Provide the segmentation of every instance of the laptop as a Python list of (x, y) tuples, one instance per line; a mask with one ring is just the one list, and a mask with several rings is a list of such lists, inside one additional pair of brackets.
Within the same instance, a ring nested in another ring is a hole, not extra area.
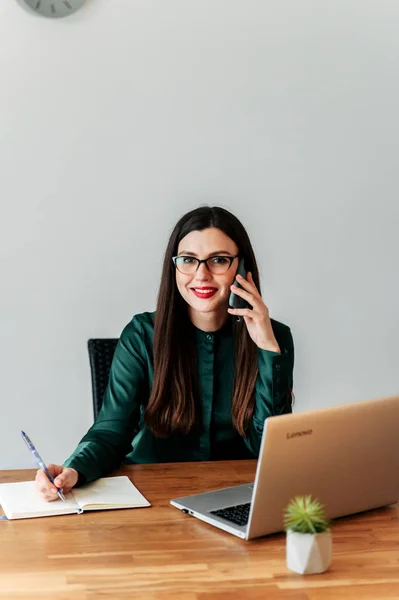
[(366, 401), (307, 412), (270, 417), (265, 422), (255, 479), (252, 483), (179, 498), (171, 500), (171, 504), (186, 513), (243, 539), (248, 540), (283, 530), (283, 511), (293, 496), (310, 494), (324, 503), (327, 519), (336, 518), (396, 503), (399, 495), (399, 396)]

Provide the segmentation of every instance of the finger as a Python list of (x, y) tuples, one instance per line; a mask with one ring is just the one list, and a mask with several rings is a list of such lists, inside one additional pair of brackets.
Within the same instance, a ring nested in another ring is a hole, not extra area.
[(54, 490), (54, 493), (53, 491), (45, 493), (44, 493), (41, 495), (44, 500), (48, 502), (52, 502), (58, 500), (59, 498), (57, 491), (58, 490)]
[(70, 475), (69, 477), (68, 474), (63, 472), (54, 479), (54, 485), (58, 488), (63, 488), (69, 484)]
[(249, 292), (255, 295), (256, 297), (261, 298), (260, 294), (255, 284), (251, 273), (249, 272), (248, 271), (247, 276), (251, 279), (246, 279), (240, 275), (238, 273), (236, 276), (237, 280), (244, 289)]
[(54, 478), (60, 474), (61, 474), (64, 469), (64, 468), (62, 465), (50, 464), (48, 466), (47, 464), (47, 469)]
[(43, 486), (39, 486), (37, 485), (35, 486), (37, 491), (44, 500), (49, 501), (56, 500), (58, 497), (58, 493), (56, 488), (51, 484), (50, 488)]
[(248, 281), (257, 289), (251, 272), (248, 272)]
[(57, 488), (50, 482), (46, 483), (40, 483), (36, 486), (38, 491), (42, 494), (52, 496), (52, 495), (56, 495), (58, 492)]
[(35, 481), (35, 487), (39, 492), (46, 500), (51, 499), (56, 499), (58, 496), (58, 492), (57, 487), (61, 487), (52, 483), (45, 472), (41, 469), (37, 471)]
[(37, 471), (36, 478), (35, 478), (37, 483), (39, 487), (46, 489), (50, 489), (52, 485), (52, 484), (44, 471), (40, 469), (40, 470)]
[(69, 483), (61, 487), (59, 486), (54, 486), (52, 483), (50, 488), (39, 488), (38, 490), (46, 500), (53, 500), (59, 498), (59, 491), (66, 495), (70, 492), (73, 486)]
[(42, 486), (37, 488), (37, 491), (44, 496), (50, 498), (57, 496), (58, 492), (56, 488), (54, 486), (50, 488), (46, 488)]
[(239, 286), (232, 285), (231, 287), (231, 291), (245, 300), (252, 306), (254, 307), (258, 306), (261, 300), (259, 296), (249, 292), (243, 289), (238, 287)]
[(249, 309), (236, 309), (228, 308), (228, 312), (233, 315), (247, 317), (251, 319), (251, 321), (255, 321), (257, 319), (253, 317), (257, 314), (253, 310)]
[(67, 492), (75, 485), (78, 479), (78, 473), (76, 470), (69, 468), (64, 468), (61, 474), (55, 478), (54, 483), (57, 487), (62, 489)]
[(244, 277), (238, 273), (237, 272), (236, 278), (240, 283), (244, 288), (244, 286), (249, 289), (254, 289), (258, 292), (258, 289), (255, 284), (254, 279), (251, 272), (249, 270), (246, 277)]

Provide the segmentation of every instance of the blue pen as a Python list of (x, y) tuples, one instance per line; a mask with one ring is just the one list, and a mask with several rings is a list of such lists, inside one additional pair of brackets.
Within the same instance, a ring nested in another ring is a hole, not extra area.
[[(48, 470), (44, 462), (38, 453), (35, 447), (28, 436), (26, 435), (24, 431), (21, 431), (21, 435), (27, 446), (34, 457), (39, 466), (46, 474), (51, 483), (54, 483), (54, 479)], [(61, 500), (65, 501), (66, 499), (63, 494), (61, 489), (57, 488), (57, 493)]]

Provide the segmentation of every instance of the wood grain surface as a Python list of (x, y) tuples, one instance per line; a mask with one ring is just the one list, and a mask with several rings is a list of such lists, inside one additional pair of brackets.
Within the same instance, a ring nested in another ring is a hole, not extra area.
[[(399, 599), (399, 510), (397, 505), (337, 520), (333, 524), (333, 561), (329, 571), (322, 575), (301, 576), (288, 571), (285, 559), (285, 534), (279, 534), (248, 542), (242, 540), (182, 513), (168, 503), (171, 498), (253, 481), (256, 461), (224, 461), (220, 462), (155, 465), (139, 465), (124, 467), (114, 474), (127, 474), (152, 504), (152, 508), (91, 512), (83, 514), (0, 522), (0, 598), (10, 600), (33, 598), (43, 600), (90, 600), (149, 599), (198, 600), (285, 599), (289, 600), (370, 599), (376, 600)], [(34, 479), (35, 471), (0, 471), (0, 482)]]

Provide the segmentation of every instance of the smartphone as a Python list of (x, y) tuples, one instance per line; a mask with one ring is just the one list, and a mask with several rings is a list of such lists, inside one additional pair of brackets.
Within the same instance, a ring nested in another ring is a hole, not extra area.
[[(237, 308), (241, 309), (246, 308), (250, 308), (250, 306), (244, 299), (232, 292), (231, 291), (229, 299), (229, 308)], [(244, 260), (240, 259), (237, 271), (237, 273), (246, 279), (246, 273), (245, 269)], [(234, 285), (242, 289), (243, 288), (235, 278)], [(242, 317), (237, 316), (237, 321), (241, 321)]]

